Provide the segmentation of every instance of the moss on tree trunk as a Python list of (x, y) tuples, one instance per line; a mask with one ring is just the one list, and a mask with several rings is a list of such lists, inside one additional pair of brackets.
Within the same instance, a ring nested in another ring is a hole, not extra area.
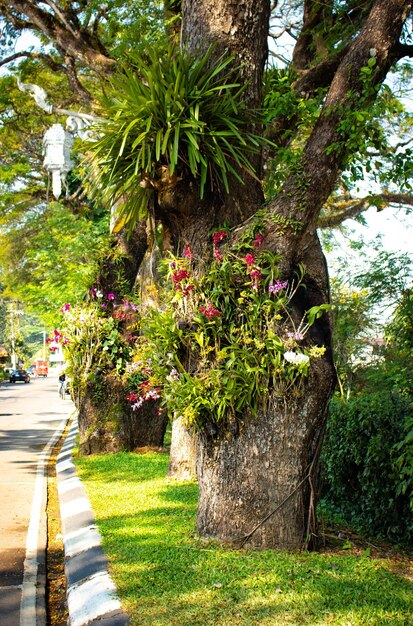
[(87, 454), (129, 451), (144, 447), (162, 447), (168, 420), (166, 413), (160, 409), (159, 402), (155, 400), (147, 401), (138, 411), (133, 411), (130, 403), (126, 399), (127, 392), (119, 379), (115, 375), (111, 374), (100, 378), (95, 383), (90, 383), (81, 398), (79, 405), (79, 422), (80, 438), (79, 449), (81, 454)]

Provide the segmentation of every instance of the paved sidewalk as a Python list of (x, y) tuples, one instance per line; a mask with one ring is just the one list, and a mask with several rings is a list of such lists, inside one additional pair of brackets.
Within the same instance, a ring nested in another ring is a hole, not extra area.
[(72, 458), (72, 453), (78, 431), (77, 418), (74, 418), (68, 435), (58, 457), (56, 466), (65, 556), (65, 570), (67, 582), (67, 594), (70, 626), (85, 626), (89, 624), (99, 624), (99, 626), (126, 626), (129, 621), (116, 595), (116, 588), (108, 572), (108, 563), (101, 546), (101, 537), (95, 523), (94, 516), (84, 488), (76, 473)]

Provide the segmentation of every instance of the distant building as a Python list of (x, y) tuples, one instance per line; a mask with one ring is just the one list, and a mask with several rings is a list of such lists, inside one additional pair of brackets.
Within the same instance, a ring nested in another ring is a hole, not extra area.
[(50, 366), (52, 368), (56, 371), (60, 371), (64, 368), (65, 360), (61, 344), (53, 344), (53, 351), (51, 350), (48, 357)]
[(358, 353), (351, 358), (351, 362), (355, 365), (369, 365), (374, 364), (380, 362), (383, 358), (383, 348), (385, 347), (386, 343), (384, 338), (360, 338), (360, 342), (364, 344), (362, 348), (358, 352)]

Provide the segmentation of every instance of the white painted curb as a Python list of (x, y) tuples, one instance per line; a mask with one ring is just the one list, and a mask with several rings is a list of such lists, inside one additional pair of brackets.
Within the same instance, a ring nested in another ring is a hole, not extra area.
[(107, 572), (103, 571), (98, 573), (78, 586), (75, 586), (68, 590), (68, 602), (71, 626), (83, 626), (91, 622), (93, 619), (100, 618), (106, 614), (122, 609), (120, 603), (116, 597), (116, 589), (112, 580)]
[[(71, 458), (78, 430), (77, 416), (73, 420), (68, 436), (59, 455), (56, 468), (65, 554), (65, 566), (67, 583), (67, 595), (70, 626), (83, 626), (104, 621), (105, 625), (110, 626), (111, 621), (117, 625), (128, 625), (128, 619), (116, 595), (116, 587), (107, 570), (101, 564), (103, 553), (101, 549), (101, 536), (97, 528), (90, 520), (94, 520), (94, 515), (80, 479), (74, 474), (75, 468)], [(84, 560), (80, 557), (88, 550), (92, 550), (91, 557), (87, 562), (89, 573), (82, 579), (74, 583), (69, 582), (70, 574), (75, 578), (84, 574)]]

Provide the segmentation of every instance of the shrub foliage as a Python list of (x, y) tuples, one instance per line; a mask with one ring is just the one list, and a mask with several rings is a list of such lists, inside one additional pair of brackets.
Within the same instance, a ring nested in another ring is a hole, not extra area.
[(408, 505), (413, 486), (407, 489), (399, 469), (400, 443), (405, 436), (406, 423), (409, 417), (409, 404), (406, 398), (386, 392), (377, 392), (356, 397), (347, 402), (336, 397), (331, 404), (331, 415), (327, 430), (322, 459), (323, 496), (346, 519), (368, 533), (388, 538), (398, 542), (409, 543), (413, 542), (413, 509)]

